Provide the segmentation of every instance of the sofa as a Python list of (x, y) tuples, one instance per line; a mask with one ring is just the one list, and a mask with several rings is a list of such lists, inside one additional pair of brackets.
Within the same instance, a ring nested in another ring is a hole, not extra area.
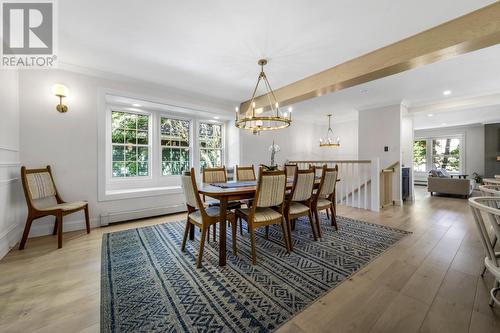
[(441, 169), (431, 170), (428, 179), (428, 191), (432, 195), (435, 193), (441, 193), (445, 194), (458, 195), (468, 198), (471, 194), (475, 186), (475, 181), (470, 179), (464, 179), (452, 178), (445, 170)]

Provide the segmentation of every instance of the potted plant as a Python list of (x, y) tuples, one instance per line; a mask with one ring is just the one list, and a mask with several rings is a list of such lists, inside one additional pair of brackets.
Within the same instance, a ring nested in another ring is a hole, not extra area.
[(269, 166), (261, 164), (266, 170), (271, 171), (278, 170), (278, 165), (275, 164), (275, 155), (280, 151), (280, 147), (276, 144), (275, 143), (273, 139), (273, 142), (271, 146), (269, 148), (269, 152), (271, 152), (270, 164)]

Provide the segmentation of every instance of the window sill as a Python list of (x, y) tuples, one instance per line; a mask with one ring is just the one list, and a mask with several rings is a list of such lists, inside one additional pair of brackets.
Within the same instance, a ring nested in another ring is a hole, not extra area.
[(181, 194), (182, 190), (181, 186), (167, 186), (163, 187), (136, 188), (131, 189), (106, 190), (103, 196), (99, 198), (99, 201), (104, 201), (121, 200), (126, 199), (147, 197), (167, 195), (177, 194)]

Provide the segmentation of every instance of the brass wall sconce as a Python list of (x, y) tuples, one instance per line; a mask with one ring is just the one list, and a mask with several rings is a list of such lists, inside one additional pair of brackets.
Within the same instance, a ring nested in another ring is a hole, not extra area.
[(66, 113), (68, 110), (68, 106), (63, 104), (63, 98), (67, 97), (69, 93), (69, 89), (65, 86), (61, 84), (55, 84), (52, 89), (53, 94), (59, 98), (59, 103), (56, 107), (56, 110), (60, 112), (61, 113)]

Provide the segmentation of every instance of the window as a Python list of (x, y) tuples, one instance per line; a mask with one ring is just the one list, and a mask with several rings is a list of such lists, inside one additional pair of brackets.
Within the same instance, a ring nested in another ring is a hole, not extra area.
[(463, 158), (462, 143), (463, 138), (460, 134), (456, 136), (422, 138), (414, 141), (413, 150), (413, 160), (415, 172), (426, 173), (433, 169), (444, 169), (451, 173), (461, 173), (463, 167), (462, 162)]
[(111, 115), (112, 119), (111, 139), (112, 145), (112, 177), (116, 178), (125, 177), (144, 177), (149, 175), (149, 157), (150, 153), (149, 140), (149, 116), (140, 114), (124, 112), (112, 111)]
[(416, 140), (415, 142), (414, 140), (413, 151), (413, 156), (414, 170), (417, 172), (426, 172), (427, 147), (427, 141), (425, 140)]
[(183, 120), (161, 117), (160, 129), (161, 135), (161, 149), (162, 171), (162, 175), (166, 176), (175, 175), (180, 175), (184, 172), (190, 170), (190, 122), (187, 120)]
[(447, 170), (449, 172), (456, 173), (460, 172), (460, 138), (453, 138), (440, 138), (432, 140), (432, 164), (433, 168), (437, 169), (439, 168)]
[(225, 122), (216, 122), (211, 118), (199, 118), (205, 113), (181, 107), (156, 103), (150, 104), (145, 100), (136, 100), (132, 97), (118, 96), (104, 93), (103, 97), (105, 101), (98, 114), (98, 200), (102, 201), (182, 193), (180, 175), (194, 167), (196, 171), (196, 176), (199, 180), (200, 166), (222, 166), (225, 160)]
[(198, 135), (200, 156), (200, 169), (206, 168), (219, 167), (223, 165), (223, 154), (222, 131), (222, 125), (213, 123), (203, 123), (203, 122), (199, 124), (199, 131)]

